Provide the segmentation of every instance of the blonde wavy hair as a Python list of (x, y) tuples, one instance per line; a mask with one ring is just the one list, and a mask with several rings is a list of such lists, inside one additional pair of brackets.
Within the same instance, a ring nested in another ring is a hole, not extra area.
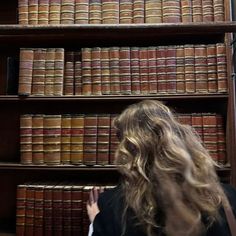
[[(155, 235), (157, 227), (162, 227), (166, 235), (171, 236), (197, 236), (202, 234), (206, 228), (219, 218), (218, 211), (223, 201), (229, 204), (218, 180), (215, 170), (216, 165), (205, 148), (202, 145), (200, 139), (195, 132), (190, 126), (179, 123), (167, 106), (156, 100), (145, 100), (135, 104), (131, 105), (118, 116), (114, 120), (113, 124), (117, 132), (120, 142), (116, 154), (116, 160), (123, 178), (122, 186), (125, 197), (125, 208), (124, 215), (126, 215), (127, 209), (131, 209), (147, 236)], [(161, 213), (162, 217), (162, 222), (156, 223), (157, 215)], [(202, 216), (206, 216), (207, 220), (207, 225), (202, 224)], [(125, 234), (125, 228), (123, 234)]]

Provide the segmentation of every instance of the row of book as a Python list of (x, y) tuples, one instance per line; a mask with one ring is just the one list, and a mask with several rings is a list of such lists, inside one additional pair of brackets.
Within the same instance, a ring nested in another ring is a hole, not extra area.
[(27, 25), (28, 24), (33, 25), (42, 24), (40, 25), (55, 24), (126, 24), (155, 23), (198, 22), (225, 21), (224, 4), (224, 0), (194, 0), (190, 1), (182, 0), (18, 0), (19, 24)]
[(112, 186), (88, 186), (78, 185), (71, 183), (62, 183), (58, 184), (46, 183), (27, 183), (17, 186), (16, 218), (16, 236), (48, 236), (55, 235), (57, 236), (62, 235), (66, 236), (71, 235), (87, 236), (90, 222), (87, 215), (86, 204), (91, 198), (91, 191), (98, 195), (105, 190), (114, 187)]
[(51, 96), (72, 95), (122, 95), (155, 94), (171, 94), (176, 93), (180, 94), (189, 93), (225, 93), (228, 89), (227, 80), (226, 45), (222, 43), (215, 44), (187, 45), (147, 47), (118, 47), (102, 48), (98, 47), (90, 48), (82, 48), (81, 51), (66, 51), (62, 48), (47, 48), (20, 49), (19, 82), (18, 95), (25, 95)]
[[(27, 114), (21, 116), (20, 125), (21, 164), (54, 165), (69, 164), (94, 166), (92, 165), (110, 165), (114, 164), (114, 154), (119, 142), (115, 130), (112, 125), (113, 114), (97, 114), (57, 115)], [(192, 126), (196, 131), (200, 137), (204, 145), (207, 149), (214, 160), (221, 164), (226, 164), (226, 144), (223, 120), (221, 115), (213, 113), (193, 113), (191, 114), (181, 114), (177, 115), (177, 119), (182, 123)]]

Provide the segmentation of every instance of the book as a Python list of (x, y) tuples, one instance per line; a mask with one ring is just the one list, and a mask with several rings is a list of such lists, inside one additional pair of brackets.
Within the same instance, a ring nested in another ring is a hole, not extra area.
[(19, 59), (18, 59), (14, 57), (7, 57), (7, 77), (6, 94), (9, 95), (16, 95), (18, 92), (19, 68)]

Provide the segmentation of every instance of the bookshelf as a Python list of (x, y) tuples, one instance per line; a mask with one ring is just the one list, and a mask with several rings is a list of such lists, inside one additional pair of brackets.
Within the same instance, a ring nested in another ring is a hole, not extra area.
[[(20, 165), (20, 114), (70, 114), (83, 113), (87, 114), (94, 113), (100, 114), (107, 113), (119, 113), (128, 105), (146, 99), (160, 99), (180, 113), (208, 113), (206, 112), (217, 113), (223, 115), (226, 134), (227, 157), (230, 165), (217, 170), (222, 182), (230, 182), (236, 187), (236, 128), (235, 101), (235, 81), (231, 79), (232, 68), (231, 49), (227, 46), (227, 63), (228, 85), (229, 89), (227, 93), (183, 94), (130, 95), (54, 96), (29, 96), (7, 95), (7, 57), (19, 57), (20, 47), (61, 47), (71, 49), (86, 47), (107, 47), (116, 46), (136, 46), (143, 47), (176, 44), (211, 44), (224, 42), (225, 36), (227, 45), (230, 45), (230, 32), (236, 32), (236, 22), (227, 21), (223, 22), (179, 23), (144, 24), (100, 25), (32, 25), (17, 25), (17, 0), (11, 0), (1, 3), (0, 12), (0, 131), (0, 187), (2, 192), (0, 198), (0, 231), (15, 233), (16, 197), (16, 186), (30, 181), (78, 181), (82, 183), (106, 183), (108, 178), (111, 183), (117, 182), (119, 175), (116, 167), (109, 165), (105, 166), (65, 165), (48, 166), (44, 165)], [(226, 1), (226, 9), (229, 9), (228, 1)], [(230, 14), (228, 10), (226, 14), (228, 19)]]

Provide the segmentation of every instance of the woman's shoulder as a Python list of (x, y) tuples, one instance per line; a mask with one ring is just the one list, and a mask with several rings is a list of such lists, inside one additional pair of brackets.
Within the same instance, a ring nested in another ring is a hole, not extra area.
[(229, 201), (235, 215), (236, 217), (236, 189), (232, 186), (228, 184), (222, 184), (222, 187)]

